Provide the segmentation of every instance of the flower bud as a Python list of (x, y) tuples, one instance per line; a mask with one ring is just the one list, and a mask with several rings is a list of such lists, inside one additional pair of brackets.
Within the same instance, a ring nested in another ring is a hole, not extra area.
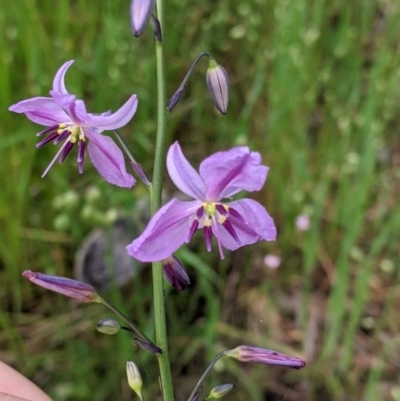
[(164, 274), (165, 277), (172, 286), (178, 291), (182, 291), (190, 284), (190, 280), (183, 266), (179, 260), (174, 256), (172, 256), (162, 261)]
[(184, 91), (185, 87), (179, 87), (174, 93), (169, 100), (167, 104), (167, 111), (170, 112), (175, 106), (179, 101)]
[(306, 362), (296, 357), (292, 357), (269, 349), (265, 349), (251, 346), (241, 345), (231, 350), (225, 351), (225, 356), (231, 357), (243, 362), (258, 363), (270, 365), (281, 366), (298, 369), (305, 368)]
[(101, 303), (102, 301), (101, 297), (97, 294), (95, 289), (91, 285), (64, 277), (54, 276), (25, 270), (22, 275), (33, 283), (47, 289), (61, 294), (82, 302), (97, 302)]
[(142, 390), (143, 382), (139, 371), (137, 367), (134, 362), (130, 361), (127, 361), (126, 365), (126, 369), (128, 381), (128, 383), (130, 387), (139, 397), (142, 401), (143, 401)]
[(154, 0), (132, 0), (131, 3), (130, 13), (131, 21), (132, 32), (135, 37), (139, 37), (144, 31), (147, 26), (151, 16), (154, 6)]
[(213, 100), (215, 106), (219, 112), (225, 115), (227, 111), (229, 100), (229, 79), (226, 70), (222, 66), (217, 64), (215, 60), (211, 58), (209, 62), (209, 67), (207, 71), (206, 78), (208, 88)]
[(162, 352), (161, 348), (160, 348), (154, 344), (148, 341), (141, 340), (137, 338), (135, 338), (135, 340), (141, 348), (152, 353), (158, 355), (156, 354), (161, 355), (162, 353)]
[(129, 163), (132, 168), (144, 184), (145, 186), (149, 188), (151, 185), (151, 183), (144, 171), (140, 163), (139, 163), (131, 161)]
[(99, 321), (97, 325), (97, 331), (101, 332), (101, 333), (109, 335), (113, 335), (120, 331), (121, 327), (119, 323), (116, 320), (112, 319), (105, 319), (100, 321)]
[(219, 399), (221, 398), (228, 393), (234, 388), (234, 385), (229, 383), (227, 384), (223, 384), (219, 385), (212, 389), (207, 398), (205, 399)]

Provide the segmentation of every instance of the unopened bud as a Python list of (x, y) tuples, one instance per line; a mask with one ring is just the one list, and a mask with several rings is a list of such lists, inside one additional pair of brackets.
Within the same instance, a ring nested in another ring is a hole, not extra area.
[(148, 341), (142, 340), (135, 338), (135, 340), (141, 348), (152, 353), (157, 355), (161, 355), (162, 353), (162, 352), (161, 348), (160, 348), (154, 344)]
[(235, 387), (233, 386), (235, 385), (227, 383), (229, 384), (223, 384), (219, 385), (212, 389), (208, 396), (207, 398), (206, 396), (206, 400), (211, 399), (219, 399), (221, 398), (228, 393)]
[(154, 0), (132, 0), (131, 5), (130, 11), (131, 23), (132, 31), (135, 37), (139, 37), (144, 31), (147, 26), (151, 16), (154, 6)]
[(99, 321), (97, 325), (97, 331), (101, 332), (101, 333), (109, 335), (113, 335), (120, 331), (121, 327), (119, 323), (116, 320), (112, 319), (105, 319), (100, 321)]
[(179, 87), (171, 97), (168, 102), (167, 105), (167, 111), (170, 112), (175, 106), (179, 101), (183, 93), (185, 88), (183, 87)]
[(217, 64), (215, 60), (211, 58), (209, 62), (209, 67), (207, 71), (206, 77), (207, 85), (213, 100), (215, 106), (219, 112), (225, 115), (227, 112), (229, 100), (229, 79), (226, 71), (221, 65)]
[(183, 266), (179, 260), (174, 256), (172, 256), (162, 261), (164, 274), (165, 277), (172, 286), (178, 291), (182, 291), (190, 284), (190, 280)]
[(245, 345), (241, 345), (231, 350), (225, 351), (225, 356), (231, 357), (243, 362), (257, 363), (270, 365), (281, 366), (298, 369), (304, 368), (306, 366), (306, 362), (296, 357), (292, 357), (272, 350), (249, 346)]
[(127, 361), (126, 365), (126, 369), (128, 381), (128, 383), (130, 387), (139, 397), (142, 401), (143, 401), (142, 390), (143, 382), (139, 371), (137, 367), (134, 362), (130, 361)]
[(77, 300), (83, 302), (102, 302), (101, 297), (97, 293), (93, 286), (82, 282), (64, 277), (56, 276), (25, 270), (22, 274), (23, 276), (33, 283), (47, 289)]

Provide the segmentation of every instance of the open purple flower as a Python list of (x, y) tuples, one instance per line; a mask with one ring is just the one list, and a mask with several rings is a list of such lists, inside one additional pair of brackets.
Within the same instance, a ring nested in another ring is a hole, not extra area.
[(125, 126), (132, 118), (136, 111), (138, 102), (136, 95), (132, 95), (124, 105), (116, 113), (106, 112), (99, 115), (91, 114), (86, 111), (85, 103), (81, 100), (77, 100), (75, 95), (69, 94), (65, 87), (64, 78), (67, 71), (74, 61), (72, 60), (63, 64), (56, 74), (53, 83), (53, 88), (50, 92), (51, 97), (36, 97), (22, 101), (11, 106), (9, 110), (18, 113), (24, 113), (28, 119), (38, 124), (48, 127), (36, 135), (40, 136), (46, 134), (45, 138), (35, 146), (38, 148), (52, 141), (56, 145), (63, 143), (61, 147), (42, 175), (43, 178), (58, 158), (61, 164), (73, 148), (75, 143), (79, 146), (77, 160), (79, 173), (83, 172), (84, 155), (86, 147), (93, 164), (106, 181), (112, 184), (123, 187), (132, 187), (135, 183), (133, 176), (127, 173), (123, 154), (111, 138), (100, 134), (104, 130), (114, 130)]
[(197, 229), (203, 229), (207, 251), (211, 250), (213, 233), (216, 238), (221, 258), (223, 258), (222, 246), (230, 250), (234, 250), (242, 246), (254, 243), (261, 240), (272, 241), (276, 239), (276, 229), (272, 219), (261, 204), (253, 200), (246, 198), (230, 202), (221, 201), (236, 194), (242, 190), (251, 191), (260, 190), (265, 183), (268, 167), (261, 165), (261, 155), (257, 152), (251, 152), (248, 147), (243, 146), (234, 148), (228, 151), (218, 152), (205, 159), (201, 164), (198, 174), (184, 156), (177, 141), (170, 147), (167, 158), (167, 167), (172, 180), (178, 188), (195, 200), (184, 202), (174, 198), (159, 210), (152, 218), (144, 232), (127, 247), (128, 254), (143, 262), (159, 261), (167, 258), (172, 254), (185, 242), (189, 242)]

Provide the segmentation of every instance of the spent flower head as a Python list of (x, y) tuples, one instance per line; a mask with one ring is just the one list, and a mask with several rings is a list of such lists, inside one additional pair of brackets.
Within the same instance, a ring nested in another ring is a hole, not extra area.
[(190, 280), (181, 262), (174, 256), (170, 256), (172, 257), (167, 258), (162, 261), (164, 275), (167, 280), (176, 290), (181, 291), (185, 290), (188, 285), (190, 284)]
[(261, 204), (251, 199), (245, 198), (230, 202), (224, 202), (223, 199), (231, 197), (242, 190), (251, 192), (261, 190), (266, 180), (268, 167), (261, 165), (261, 155), (257, 152), (250, 151), (248, 147), (243, 146), (234, 148), (228, 151), (218, 152), (205, 159), (200, 166), (198, 174), (184, 156), (177, 141), (170, 147), (167, 158), (167, 166), (170, 177), (178, 188), (194, 200), (185, 202), (174, 198), (157, 212), (153, 217), (142, 234), (127, 247), (128, 254), (143, 262), (158, 261), (168, 258), (185, 242), (189, 242), (198, 228), (203, 230), (207, 250), (211, 251), (213, 233), (216, 238), (221, 258), (224, 257), (222, 247), (232, 250), (261, 240), (270, 241), (276, 240), (276, 229), (272, 219)]
[(68, 92), (64, 83), (65, 74), (74, 61), (72, 60), (63, 64), (56, 74), (53, 83), (53, 88), (50, 92), (51, 97), (36, 97), (19, 102), (9, 107), (10, 111), (25, 114), (28, 119), (40, 125), (49, 127), (37, 134), (38, 136), (45, 135), (47, 136), (36, 145), (37, 149), (50, 142), (56, 145), (63, 143), (53, 159), (42, 175), (43, 178), (58, 158), (62, 164), (76, 143), (78, 150), (77, 161), (79, 173), (83, 172), (84, 159), (86, 148), (93, 164), (106, 181), (117, 186), (130, 188), (135, 184), (135, 180), (126, 170), (124, 157), (121, 151), (110, 137), (102, 135), (101, 131), (118, 129), (126, 125), (132, 118), (136, 111), (138, 102), (136, 95), (132, 95), (124, 105), (116, 113), (106, 112), (98, 115), (86, 112), (85, 103)]
[(88, 303), (91, 302), (102, 302), (101, 298), (96, 291), (91, 285), (78, 281), (64, 277), (55, 276), (31, 271), (26, 269), (22, 274), (23, 276), (33, 283), (44, 288), (61, 294), (79, 301)]

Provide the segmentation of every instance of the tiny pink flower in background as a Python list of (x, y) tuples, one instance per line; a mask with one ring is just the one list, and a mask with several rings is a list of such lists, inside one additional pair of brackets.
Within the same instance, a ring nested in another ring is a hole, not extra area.
[(92, 302), (102, 302), (96, 291), (91, 285), (71, 279), (64, 277), (55, 276), (41, 273), (33, 272), (29, 270), (25, 270), (22, 274), (23, 276), (33, 283), (44, 288), (61, 294), (85, 303)]
[(274, 241), (276, 237), (276, 229), (273, 221), (263, 206), (254, 200), (246, 198), (230, 202), (222, 202), (224, 198), (229, 198), (243, 190), (251, 192), (261, 190), (266, 180), (268, 167), (261, 165), (261, 155), (257, 152), (251, 152), (247, 146), (237, 147), (227, 151), (218, 152), (205, 159), (200, 165), (199, 173), (192, 167), (184, 156), (177, 141), (170, 147), (167, 157), (167, 166), (170, 177), (178, 188), (194, 200), (185, 202), (174, 198), (157, 212), (152, 218), (143, 233), (127, 247), (128, 254), (143, 262), (159, 261), (168, 258), (185, 242), (189, 242), (198, 229), (202, 229), (206, 244), (206, 248), (210, 253), (212, 246), (212, 235), (216, 237), (220, 258), (224, 257), (222, 247), (232, 250), (263, 240), (268, 241)]
[(302, 231), (306, 231), (309, 230), (310, 226), (310, 217), (306, 214), (302, 214), (298, 216), (297, 216), (295, 220), (295, 224), (298, 230)]
[(306, 362), (297, 357), (293, 357), (277, 352), (273, 350), (244, 345), (241, 345), (225, 352), (225, 356), (231, 357), (236, 359), (242, 362), (257, 363), (269, 365), (289, 367), (289, 368), (300, 369), (306, 367)]
[(9, 107), (10, 111), (25, 114), (28, 119), (40, 125), (49, 127), (37, 134), (38, 136), (45, 135), (47, 136), (36, 145), (37, 149), (50, 142), (56, 145), (63, 143), (53, 159), (42, 175), (43, 178), (58, 158), (61, 164), (77, 143), (78, 151), (77, 161), (79, 173), (83, 172), (84, 157), (86, 148), (93, 164), (106, 181), (117, 186), (131, 188), (135, 183), (133, 176), (127, 173), (123, 154), (111, 138), (100, 133), (105, 130), (114, 130), (125, 126), (132, 118), (136, 111), (138, 102), (136, 95), (132, 95), (124, 105), (116, 113), (106, 112), (98, 115), (87, 113), (85, 103), (81, 100), (77, 100), (75, 95), (69, 94), (64, 83), (65, 74), (74, 61), (72, 60), (63, 64), (56, 74), (53, 83), (53, 88), (50, 92), (51, 97), (36, 97), (22, 101)]
[(271, 254), (267, 254), (264, 258), (263, 261), (265, 265), (266, 266), (272, 269), (276, 269), (280, 266), (281, 262), (281, 258), (279, 256)]

